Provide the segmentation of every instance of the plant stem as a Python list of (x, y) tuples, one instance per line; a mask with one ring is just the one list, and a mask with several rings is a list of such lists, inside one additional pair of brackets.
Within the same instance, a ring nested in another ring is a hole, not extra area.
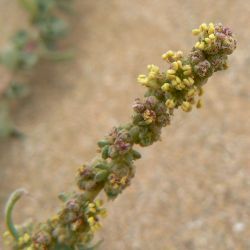
[(7, 202), (5, 209), (5, 220), (7, 228), (10, 233), (16, 240), (19, 238), (19, 234), (18, 231), (15, 226), (13, 222), (12, 215), (13, 210), (15, 205), (20, 198), (25, 194), (27, 194), (27, 192), (25, 189), (21, 188), (22, 189), (18, 189), (12, 193)]

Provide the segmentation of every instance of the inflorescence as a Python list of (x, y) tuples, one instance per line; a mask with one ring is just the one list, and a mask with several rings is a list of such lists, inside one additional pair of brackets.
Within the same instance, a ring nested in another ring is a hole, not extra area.
[(144, 99), (136, 99), (133, 108), (134, 112), (130, 123), (113, 128), (106, 137), (98, 142), (100, 157), (80, 167), (76, 176), (76, 183), (81, 192), (65, 194), (59, 196), (64, 203), (60, 211), (45, 222), (37, 224), (30, 224), (18, 228), (18, 237), (13, 237), (14, 233), (10, 225), (6, 237), (11, 239), (13, 249), (23, 250), (62, 249), (85, 249), (93, 238), (94, 232), (100, 228), (100, 217), (106, 214), (101, 202), (95, 200), (100, 191), (104, 191), (109, 199), (115, 199), (130, 183), (135, 174), (135, 167), (134, 162), (141, 157), (140, 153), (134, 149), (134, 145), (149, 146), (160, 139), (161, 129), (169, 124), (174, 111), (180, 107), (185, 112), (191, 111), (194, 106), (201, 108), (201, 96), (203, 92), (203, 86), (214, 72), (228, 68), (227, 57), (236, 49), (236, 41), (230, 29), (218, 24), (201, 24), (198, 29), (193, 30), (193, 34), (198, 36), (198, 41), (186, 57), (181, 51), (174, 52), (170, 50), (161, 57), (169, 64), (169, 68), (162, 73), (156, 65), (148, 65), (148, 75), (139, 75), (138, 82), (147, 87), (147, 91)]

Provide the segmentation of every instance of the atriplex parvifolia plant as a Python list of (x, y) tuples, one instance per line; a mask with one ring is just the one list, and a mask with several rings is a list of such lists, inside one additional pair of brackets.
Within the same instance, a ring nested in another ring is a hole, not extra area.
[(21, 226), (15, 226), (12, 221), (12, 211), (15, 204), (25, 191), (21, 189), (15, 191), (9, 199), (6, 209), (6, 222), (8, 231), (4, 234), (12, 249), (25, 250), (74, 250), (95, 249), (90, 244), (96, 230), (100, 228), (100, 218), (106, 215), (106, 211), (103, 207), (102, 201), (97, 199), (99, 192), (104, 191), (110, 200), (115, 199), (125, 188), (129, 186), (135, 173), (134, 161), (142, 156), (133, 148), (136, 144), (144, 147), (149, 146), (160, 139), (161, 129), (169, 124), (175, 109), (181, 108), (185, 112), (191, 111), (194, 106), (201, 108), (202, 87), (213, 73), (228, 68), (227, 57), (236, 49), (236, 41), (230, 29), (225, 27), (221, 24), (203, 23), (199, 28), (193, 30), (193, 34), (198, 36), (198, 41), (186, 57), (181, 51), (174, 52), (170, 50), (161, 57), (169, 64), (169, 68), (162, 73), (156, 65), (148, 65), (148, 75), (139, 75), (138, 82), (147, 87), (144, 100), (136, 99), (133, 108), (132, 120), (128, 123), (112, 129), (108, 136), (98, 142), (100, 154), (89, 163), (81, 166), (77, 171), (76, 182), (80, 192), (64, 193), (58, 196), (63, 203), (59, 211), (45, 222), (39, 223), (31, 223)]
[(3, 64), (6, 68), (6, 70), (2, 69), (1, 71), (7, 77), (2, 77), (0, 88), (0, 136), (18, 135), (18, 134), (9, 116), (9, 110), (12, 102), (16, 99), (25, 96), (27, 92), (27, 86), (22, 81), (30, 70), (42, 59), (57, 60), (66, 59), (71, 57), (71, 52), (59, 50), (58, 40), (64, 37), (68, 32), (68, 24), (57, 14), (61, 10), (71, 11), (71, 5), (73, 0), (17, 0), (27, 11), (29, 15), (30, 22), (33, 27), (31, 30), (22, 30), (17, 31), (10, 41), (7, 48), (0, 53), (0, 64)]

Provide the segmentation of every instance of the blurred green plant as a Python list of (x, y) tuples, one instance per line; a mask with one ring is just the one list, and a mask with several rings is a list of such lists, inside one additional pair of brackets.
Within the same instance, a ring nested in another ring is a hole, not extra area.
[(6, 208), (6, 218), (7, 230), (4, 236), (8, 244), (15, 250), (57, 250), (61, 249), (74, 250), (93, 249), (98, 246), (90, 247), (95, 232), (101, 227), (100, 219), (107, 214), (101, 201), (96, 199), (100, 192), (103, 190), (109, 200), (114, 200), (130, 183), (135, 174), (135, 168), (134, 161), (141, 157), (140, 153), (133, 147), (137, 145), (144, 147), (148, 146), (159, 140), (162, 128), (169, 125), (175, 109), (181, 108), (185, 112), (191, 111), (194, 106), (201, 108), (201, 96), (203, 92), (203, 86), (212, 74), (228, 67), (227, 61), (228, 57), (236, 48), (236, 41), (230, 29), (218, 24), (203, 24), (197, 29), (193, 30), (193, 34), (198, 36), (198, 41), (186, 57), (181, 51), (169, 51), (163, 55), (163, 59), (170, 65), (166, 71), (161, 72), (158, 66), (149, 64), (147, 75), (138, 75), (138, 82), (147, 87), (144, 100), (136, 99), (133, 108), (134, 112), (131, 122), (114, 128), (106, 137), (98, 142), (99, 157), (95, 157), (91, 162), (80, 167), (76, 176), (76, 183), (81, 192), (63, 193), (58, 196), (63, 203), (61, 209), (53, 216), (43, 223), (32, 223), (17, 227), (12, 220), (12, 211), (15, 203), (20, 196), (20, 190), (15, 191), (10, 198)]
[(3, 137), (13, 135), (19, 135), (10, 117), (11, 104), (12, 100), (24, 97), (28, 92), (27, 84), (19, 81), (13, 80), (16, 74), (24, 73), (33, 69), (41, 59), (45, 59), (58, 61), (72, 58), (73, 54), (70, 50), (65, 51), (60, 49), (58, 45), (58, 41), (67, 35), (69, 30), (68, 23), (60, 17), (62, 11), (72, 12), (72, 6), (73, 0), (18, 0), (19, 2), (29, 14), (31, 25), (36, 29), (31, 29), (31, 31), (23, 30), (17, 31), (10, 40), (8, 46), (0, 54), (0, 63), (10, 71), (13, 79), (9, 80), (8, 84), (1, 83), (5, 86), (0, 89), (0, 137)]

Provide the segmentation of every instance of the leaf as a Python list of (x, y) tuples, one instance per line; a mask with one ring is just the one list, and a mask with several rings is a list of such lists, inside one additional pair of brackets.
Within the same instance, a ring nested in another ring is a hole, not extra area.
[(18, 31), (14, 36), (13, 36), (11, 40), (13, 43), (15, 47), (19, 48), (23, 48), (27, 43), (29, 39), (29, 35), (27, 31), (23, 30)]
[(10, 119), (9, 115), (9, 111), (8, 104), (5, 102), (0, 102), (0, 137), (6, 137), (10, 135), (11, 135), (14, 130), (14, 127)]
[(19, 0), (19, 2), (32, 16), (33, 17), (37, 15), (38, 11), (38, 7), (36, 1), (37, 0)]
[(97, 143), (100, 148), (101, 148), (109, 144), (110, 143), (106, 140), (104, 139), (99, 141), (97, 142), (99, 143)]
[(11, 69), (17, 69), (19, 65), (20, 59), (20, 54), (18, 50), (14, 48), (7, 48), (6, 50), (2, 52), (0, 59), (1, 59), (1, 63), (5, 65), (7, 67)]
[(101, 182), (107, 179), (108, 175), (109, 175), (108, 171), (104, 170), (100, 170), (100, 172), (99, 170), (95, 176), (95, 180), (98, 182)]
[(33, 67), (38, 61), (39, 58), (37, 54), (33, 53), (25, 52), (21, 52), (20, 55), (21, 62), (20, 63), (20, 67), (27, 69), (29, 69)]
[(103, 147), (102, 152), (102, 157), (103, 159), (107, 159), (109, 156), (109, 146), (107, 145)]
[(6, 89), (5, 95), (7, 98), (12, 99), (21, 98), (27, 95), (29, 91), (28, 88), (28, 86), (24, 84), (13, 81), (12, 81), (10, 85), (7, 90)]

